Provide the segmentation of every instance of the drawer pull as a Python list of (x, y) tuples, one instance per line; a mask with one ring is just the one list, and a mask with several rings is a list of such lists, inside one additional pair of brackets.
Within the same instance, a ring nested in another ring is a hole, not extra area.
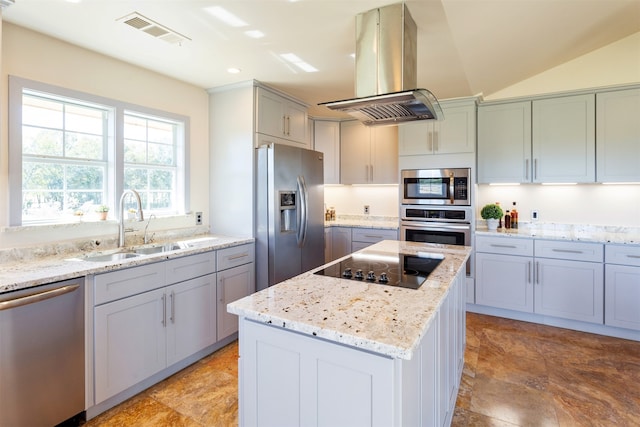
[(631, 258), (640, 259), (640, 255), (636, 255), (628, 254), (627, 257)]
[(581, 254), (584, 252), (579, 250), (575, 250), (559, 249), (553, 248), (552, 251), (557, 252), (564, 253), (568, 253)]
[(504, 248), (517, 249), (517, 246), (513, 245), (497, 244), (490, 244), (491, 248), (492, 247)]
[(244, 253), (242, 254), (235, 255), (233, 256), (229, 256), (227, 259), (231, 261), (243, 258), (248, 256), (248, 253)]
[(377, 235), (365, 235), (364, 237), (370, 238), (374, 238), (383, 239), (383, 236)]

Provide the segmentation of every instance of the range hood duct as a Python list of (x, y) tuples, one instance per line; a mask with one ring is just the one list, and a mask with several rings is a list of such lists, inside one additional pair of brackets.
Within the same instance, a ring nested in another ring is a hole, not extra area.
[(330, 109), (348, 113), (368, 126), (394, 125), (417, 120), (440, 120), (444, 118), (439, 104), (435, 96), (427, 89), (416, 89), (417, 63), (417, 27), (405, 4), (399, 3), (371, 10), (356, 16), (356, 99), (320, 103)]

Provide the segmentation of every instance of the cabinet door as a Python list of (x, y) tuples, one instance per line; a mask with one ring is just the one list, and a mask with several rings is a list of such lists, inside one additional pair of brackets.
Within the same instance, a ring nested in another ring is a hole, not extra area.
[(476, 258), (476, 304), (525, 312), (533, 312), (534, 307), (532, 273), (533, 261), (530, 257), (477, 253)]
[(285, 104), (284, 118), (285, 122), (285, 138), (296, 142), (303, 146), (308, 147), (307, 128), (308, 123), (307, 114), (307, 109), (303, 106), (290, 101), (286, 101)]
[(478, 106), (478, 150), (477, 154), (478, 170), (478, 183), (522, 183), (531, 181), (531, 101), (509, 103), (494, 105)]
[(167, 309), (167, 366), (177, 362), (216, 342), (216, 275), (215, 273), (170, 286), (166, 289)]
[(602, 324), (603, 320), (604, 292), (603, 275), (603, 264), (588, 262), (547, 259), (536, 259), (535, 278), (535, 312), (541, 314), (563, 318)]
[(396, 126), (384, 126), (386, 127), (371, 128), (371, 145), (370, 149), (371, 163), (369, 172), (370, 176), (369, 183), (378, 184), (397, 184), (399, 179), (398, 172), (398, 131)]
[(251, 294), (254, 288), (254, 264), (250, 263), (219, 272), (217, 274), (217, 296), (218, 302), (217, 325), (217, 339), (218, 341), (238, 331), (238, 316), (231, 314), (227, 312), (227, 304)]
[(314, 149), (323, 153), (324, 157), (323, 168), (324, 166), (324, 184), (340, 184), (340, 122), (332, 121), (317, 120), (314, 124)]
[(605, 267), (605, 325), (631, 329), (640, 331), (640, 267), (615, 265), (607, 264)]
[(406, 123), (398, 127), (398, 150), (400, 156), (415, 155), (424, 155), (433, 154), (433, 133), (434, 121), (418, 121), (414, 122)]
[(332, 237), (331, 235), (332, 243), (332, 255), (334, 260), (350, 254), (352, 250), (351, 233), (351, 228), (343, 227), (332, 227)]
[(432, 122), (434, 125), (433, 150), (434, 154), (446, 154), (471, 153), (475, 151), (476, 139), (476, 108), (475, 103), (468, 105), (449, 106), (443, 105), (443, 112), (446, 120)]
[(166, 367), (166, 335), (164, 325), (167, 321), (164, 288), (152, 291), (98, 306), (94, 308), (95, 334), (95, 399), (97, 404), (151, 376)]
[(628, 90), (598, 93), (596, 107), (596, 140), (597, 182), (640, 182), (640, 119), (640, 88)]
[(539, 100), (533, 100), (532, 105), (533, 182), (568, 183), (587, 183), (595, 181), (595, 94), (586, 94)]
[(340, 123), (340, 136), (341, 140), (340, 147), (340, 180), (341, 184), (361, 184), (368, 183), (370, 174), (369, 170), (370, 166), (370, 134), (369, 129), (357, 121), (348, 121)]
[(258, 99), (257, 106), (257, 112), (256, 116), (257, 120), (256, 126), (257, 132), (277, 137), (284, 137), (285, 133), (285, 127), (284, 102), (283, 98), (273, 93), (262, 88), (257, 88)]

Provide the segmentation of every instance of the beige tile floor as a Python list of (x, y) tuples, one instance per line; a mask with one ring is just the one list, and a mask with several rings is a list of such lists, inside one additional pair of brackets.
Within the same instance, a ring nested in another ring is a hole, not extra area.
[[(452, 426), (572, 426), (640, 426), (640, 343), (494, 317), (467, 313), (467, 343), (463, 376)], [(116, 407), (87, 422), (85, 426), (237, 426), (237, 343), (236, 341)]]

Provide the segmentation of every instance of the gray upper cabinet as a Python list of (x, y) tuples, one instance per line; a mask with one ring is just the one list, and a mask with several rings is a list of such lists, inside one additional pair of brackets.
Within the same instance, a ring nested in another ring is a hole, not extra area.
[(566, 96), (517, 102), (481, 105), (478, 109), (478, 183), (595, 183), (595, 94)]
[(566, 96), (532, 101), (532, 124), (533, 182), (570, 183), (589, 183), (595, 182), (595, 95), (591, 94)]
[(281, 139), (284, 144), (308, 147), (309, 141), (307, 134), (308, 119), (306, 106), (262, 87), (257, 87), (257, 111), (256, 116), (257, 120), (256, 127), (257, 132), (263, 134)]
[(514, 183), (529, 182), (531, 178), (530, 170), (531, 158), (531, 101), (525, 101), (492, 105), (482, 105), (478, 107), (478, 151), (477, 155), (478, 169), (478, 183)]
[(341, 184), (398, 184), (398, 131), (396, 126), (368, 127), (357, 121), (345, 121), (340, 123), (340, 138), (341, 142), (340, 165)]
[(596, 142), (597, 182), (640, 182), (640, 88), (598, 93), (596, 97)]
[(444, 120), (438, 121), (429, 120), (403, 124), (398, 127), (399, 151), (399, 156), (442, 154), (473, 153), (475, 149), (476, 133), (476, 104), (475, 99), (471, 100), (466, 99), (462, 101), (442, 101), (441, 105), (444, 115)]

